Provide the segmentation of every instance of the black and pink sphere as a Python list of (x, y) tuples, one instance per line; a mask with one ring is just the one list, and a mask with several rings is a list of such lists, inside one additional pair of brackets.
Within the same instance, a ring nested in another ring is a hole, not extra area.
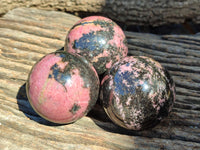
[(84, 18), (76, 23), (70, 30), (66, 38), (64, 50), (68, 52), (73, 53), (77, 53), (82, 56), (83, 56), (91, 62), (99, 75), (103, 73), (108, 69), (116, 62), (127, 55), (128, 51), (127, 43), (126, 38), (123, 31), (122, 30), (117, 24), (110, 19), (100, 16), (92, 16)]
[(123, 58), (120, 62), (115, 63), (113, 67), (108, 71), (102, 81), (101, 86), (101, 91), (100, 98), (103, 104), (104, 109), (112, 121), (120, 126), (128, 129), (137, 130), (141, 130), (155, 126), (162, 119), (168, 115), (172, 108), (173, 104), (175, 100), (175, 85), (167, 70), (166, 70), (156, 61), (150, 58), (142, 56), (132, 56)]
[(55, 52), (49, 54), (45, 56), (34, 65), (31, 71), (26, 85), (26, 89), (29, 101), (32, 106), (37, 113), (42, 117), (52, 122), (64, 124), (74, 122), (82, 117), (87, 114), (96, 102), (98, 97), (99, 89), (99, 79), (97, 73), (93, 67), (86, 59), (75, 54), (71, 54), (66, 52)]

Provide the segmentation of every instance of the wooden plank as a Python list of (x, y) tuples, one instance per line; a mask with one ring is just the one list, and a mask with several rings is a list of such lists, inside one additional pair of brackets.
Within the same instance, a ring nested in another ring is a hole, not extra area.
[[(1, 0), (0, 11), (0, 15), (14, 8), (21, 7), (31, 7), (43, 9), (64, 11), (66, 12), (70, 12), (81, 15), (90, 14), (94, 13), (103, 14), (109, 17), (114, 20), (120, 21), (124, 24), (129, 25), (157, 26), (165, 24), (172, 24), (185, 23), (184, 26), (191, 32), (195, 32), (187, 23), (189, 20), (199, 25), (200, 21), (200, 14), (199, 10), (200, 6), (200, 0), (175, 0), (171, 1), (167, 0), (159, 0), (155, 1), (143, 0), (136, 0), (132, 1), (128, 0), (85, 0), (68, 0), (66, 1), (60, 0), (14, 0), (16, 1)], [(29, 14), (23, 14), (24, 16), (29, 18)], [(39, 13), (35, 14), (35, 16), (41, 14)], [(19, 16), (22, 14), (18, 13), (17, 16)]]
[(49, 122), (43, 119), (34, 112), (27, 99), (25, 88), (25, 84), (29, 72), (33, 64), (43, 56), (48, 53), (52, 52), (63, 47), (65, 37), (70, 27), (81, 18), (59, 12), (20, 8), (12, 11), (0, 18), (0, 149), (95, 149), (100, 150), (117, 149), (129, 150), (134, 149), (167, 149), (171, 150), (178, 149), (200, 149), (200, 68), (200, 35), (165, 35), (161, 36), (150, 34), (129, 32), (125, 32), (128, 40), (129, 50), (129, 55), (143, 55), (151, 57), (158, 61), (169, 70), (176, 84), (177, 96), (176, 102), (170, 116), (164, 120), (158, 125), (152, 129), (137, 132), (120, 128), (111, 122), (105, 114), (98, 102), (93, 110), (85, 117), (72, 124), (66, 125), (57, 125)]

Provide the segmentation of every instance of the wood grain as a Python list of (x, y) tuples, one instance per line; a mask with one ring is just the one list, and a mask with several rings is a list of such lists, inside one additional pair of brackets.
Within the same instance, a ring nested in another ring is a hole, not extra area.
[[(199, 25), (200, 21), (200, 10), (199, 12), (200, 4), (200, 0), (158, 0), (154, 1), (144, 0), (101, 0), (45, 0), (13, 0), (15, 1), (7, 0), (0, 0), (0, 15), (1, 15), (15, 8), (22, 7), (27, 7), (43, 9), (50, 10), (56, 10), (74, 13), (78, 15), (88, 14), (92, 14), (94, 13), (98, 14), (102, 14), (116, 21), (122, 22), (123, 24), (130, 25), (140, 25), (144, 26), (148, 25), (153, 26), (157, 26), (169, 24), (177, 24), (184, 23), (190, 21)], [(21, 16), (27, 17), (25, 13)], [(191, 32), (192, 28), (188, 27)], [(189, 26), (186, 23), (185, 26)]]
[(65, 125), (59, 125), (48, 122), (37, 115), (33, 110), (27, 100), (25, 85), (29, 71), (34, 63), (46, 54), (62, 48), (64, 44), (64, 40), (67, 32), (74, 23), (80, 19), (80, 18), (67, 14), (59, 12), (22, 8), (18, 8), (9, 12), (0, 19), (0, 149), (56, 149), (105, 150), (111, 149), (115, 150), (152, 149), (170, 150), (179, 149), (200, 149), (200, 53), (200, 34), (192, 35), (165, 35), (161, 36), (150, 34), (141, 33), (125, 32), (128, 40), (129, 48), (129, 55), (143, 55), (151, 57), (158, 61), (169, 70), (176, 84), (177, 96), (175, 105), (172, 112), (169, 117), (164, 120), (158, 125), (155, 128), (139, 132), (123, 129), (113, 124), (107, 117), (98, 103), (89, 114), (73, 124)]

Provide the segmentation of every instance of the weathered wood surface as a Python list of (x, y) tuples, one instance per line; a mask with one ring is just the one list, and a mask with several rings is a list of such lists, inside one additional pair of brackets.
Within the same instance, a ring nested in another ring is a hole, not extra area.
[(129, 55), (144, 55), (149, 56), (162, 63), (163, 66), (167, 67), (175, 80), (177, 92), (177, 97), (175, 105), (172, 112), (169, 117), (162, 121), (159, 125), (152, 129), (138, 132), (125, 130), (115, 125), (107, 118), (99, 105), (98, 105), (85, 117), (73, 124), (65, 125), (56, 125), (44, 120), (35, 113), (27, 100), (24, 86), (29, 72), (33, 64), (39, 59), (46, 54), (62, 48), (66, 34), (69, 29), (79, 18), (71, 15), (59, 12), (20, 8), (9, 12), (0, 19), (0, 149), (69, 149), (86, 150), (90, 149), (103, 150), (111, 149), (116, 150), (120, 149), (124, 150), (141, 149), (159, 149), (163, 150), (186, 149), (200, 149), (200, 35), (167, 35), (159, 36), (150, 34), (126, 32), (129, 46)]
[(14, 0), (16, 1), (8, 0), (0, 0), (0, 15), (14, 8), (21, 7), (34, 7), (43, 9), (54, 10), (60, 10), (69, 12), (84, 13), (102, 13), (107, 16), (114, 20), (119, 21), (127, 25), (147, 25), (156, 26), (165, 24), (176, 23), (183, 23), (187, 20), (191, 20), (195, 23), (200, 23), (200, 10), (199, 12), (200, 4), (200, 0), (155, 0), (157, 1), (149, 0), (64, 0)]

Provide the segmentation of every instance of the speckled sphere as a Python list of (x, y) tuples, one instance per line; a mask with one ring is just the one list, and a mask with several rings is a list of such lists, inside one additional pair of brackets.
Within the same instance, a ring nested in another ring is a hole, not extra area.
[(95, 103), (98, 97), (99, 89), (99, 79), (97, 73), (93, 67), (86, 59), (75, 54), (71, 54), (66, 52), (60, 52), (62, 51), (48, 54), (45, 56), (34, 65), (29, 75), (26, 85), (26, 89), (29, 101), (31, 105), (38, 114), (45, 119), (55, 123), (65, 124), (69, 123), (74, 122), (82, 117), (87, 114)]
[(101, 89), (100, 98), (104, 108), (106, 112), (112, 121), (118, 125), (125, 128), (135, 130), (141, 130), (155, 126), (162, 119), (168, 115), (172, 108), (173, 104), (175, 100), (175, 85), (167, 70), (166, 70), (156, 61), (150, 58), (142, 56), (130, 56), (124, 58), (119, 62), (115, 63), (113, 67), (107, 72), (101, 83)]
[(66, 38), (65, 45), (64, 49), (69, 52), (81, 54), (79, 55), (86, 57), (93, 65), (99, 74), (103, 73), (108, 69), (116, 62), (127, 55), (128, 51), (126, 38), (123, 31), (122, 30), (116, 23), (109, 19), (101, 16), (91, 16), (83, 19), (77, 22), (71, 29), (68, 34)]

